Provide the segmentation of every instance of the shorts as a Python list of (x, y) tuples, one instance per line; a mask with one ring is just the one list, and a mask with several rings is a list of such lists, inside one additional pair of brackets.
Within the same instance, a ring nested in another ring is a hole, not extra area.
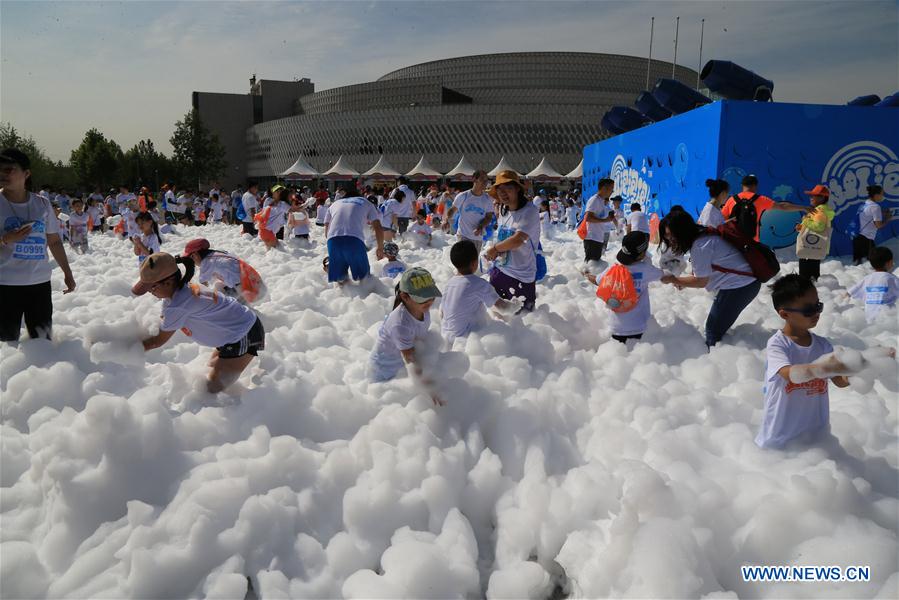
[(294, 238), (297, 238), (304, 239), (308, 240), (310, 236), (308, 233), (304, 233), (306, 234), (294, 234)]
[(350, 271), (354, 280), (358, 281), (369, 275), (370, 267), (366, 248), (363, 241), (353, 236), (336, 236), (327, 240), (329, 262), (328, 269), (328, 282), (341, 282), (346, 280)]
[(0, 341), (19, 341), (23, 316), (26, 328), (31, 338), (51, 338), (53, 308), (51, 294), (51, 285), (48, 281), (43, 283), (28, 285), (0, 285), (0, 305), (3, 309), (0, 313)]
[(523, 309), (529, 312), (534, 310), (536, 301), (536, 282), (523, 282), (503, 272), (499, 269), (495, 267), (490, 270), (489, 277), (490, 283), (502, 299), (509, 300), (516, 298), (521, 298), (523, 302)]
[(411, 218), (398, 217), (397, 219), (398, 233), (403, 234), (405, 233), (408, 227)]
[(641, 340), (643, 335), (642, 333), (639, 334), (621, 335), (614, 334), (611, 336), (613, 340), (623, 343), (625, 343), (630, 339)]
[(261, 320), (257, 317), (253, 325), (245, 336), (239, 340), (216, 348), (220, 358), (238, 358), (247, 354), (258, 356), (258, 351), (264, 350), (265, 346), (265, 332)]
[(253, 236), (257, 236), (257, 231), (252, 223), (242, 222), (242, 227), (243, 233), (247, 233)]

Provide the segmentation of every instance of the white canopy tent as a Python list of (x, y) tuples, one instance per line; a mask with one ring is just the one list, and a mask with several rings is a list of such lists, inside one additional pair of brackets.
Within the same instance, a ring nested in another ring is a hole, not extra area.
[(436, 179), (442, 177), (443, 174), (435, 170), (422, 155), (419, 161), (414, 168), (404, 175), (410, 179), (425, 180)]
[(566, 179), (575, 179), (583, 177), (583, 158), (581, 160), (575, 169), (574, 169), (565, 176)]
[(374, 179), (394, 179), (402, 175), (388, 163), (383, 154), (382, 154), (374, 166), (362, 174), (362, 177)]
[(489, 177), (495, 177), (501, 172), (505, 170), (510, 170), (521, 176), (515, 169), (511, 167), (503, 155), (499, 162), (488, 174)]
[(470, 180), (474, 173), (475, 169), (467, 160), (464, 155), (463, 155), (458, 164), (445, 175), (447, 178), (459, 180)]
[(340, 179), (352, 179), (358, 177), (360, 174), (345, 160), (343, 155), (341, 155), (335, 164), (327, 171), (322, 174), (324, 178), (333, 180)]
[(555, 170), (545, 157), (543, 157), (539, 164), (531, 171), (526, 176), (527, 178), (537, 180), (560, 180), (563, 176)]
[(313, 179), (319, 177), (320, 175), (317, 170), (306, 161), (302, 155), (301, 155), (293, 165), (279, 175), (280, 177), (287, 180), (292, 180)]

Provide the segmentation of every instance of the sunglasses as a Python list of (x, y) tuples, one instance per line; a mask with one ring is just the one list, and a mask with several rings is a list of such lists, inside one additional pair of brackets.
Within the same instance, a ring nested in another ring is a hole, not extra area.
[(806, 305), (800, 308), (782, 308), (782, 310), (789, 312), (801, 313), (803, 317), (813, 317), (823, 312), (824, 305), (821, 301), (816, 303)]

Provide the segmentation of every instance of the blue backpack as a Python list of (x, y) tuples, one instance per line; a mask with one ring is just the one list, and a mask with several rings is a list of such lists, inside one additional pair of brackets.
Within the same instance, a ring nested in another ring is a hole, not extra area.
[(235, 213), (237, 218), (242, 221), (247, 217), (246, 212), (244, 207), (242, 201), (238, 201)]

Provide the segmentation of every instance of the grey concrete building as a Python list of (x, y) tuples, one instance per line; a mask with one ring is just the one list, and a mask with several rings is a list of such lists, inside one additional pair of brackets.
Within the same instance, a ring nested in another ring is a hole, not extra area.
[[(603, 114), (614, 105), (631, 105), (646, 83), (646, 58), (607, 54), (564, 52), (531, 52), (470, 56), (424, 63), (393, 71), (375, 81), (315, 92), (312, 82), (274, 82), (265, 80), (253, 86), (253, 97), (228, 117), (232, 106), (218, 97), (241, 95), (200, 94), (194, 98), (204, 122), (226, 142), (232, 167), (245, 165), (245, 171), (234, 170), (233, 177), (269, 178), (287, 168), (302, 154), (317, 169), (325, 172), (342, 154), (360, 173), (371, 167), (382, 153), (399, 171), (409, 171), (423, 154), (437, 170), (448, 172), (464, 154), (474, 166), (491, 170), (503, 155), (518, 172), (527, 173), (545, 156), (558, 171), (565, 173), (577, 166), (584, 146), (610, 135), (599, 126)], [(653, 60), (649, 80), (671, 76), (672, 64)], [(674, 77), (692, 86), (696, 80), (696, 71), (678, 66)], [(239, 148), (239, 130), (243, 135), (243, 149)]]

